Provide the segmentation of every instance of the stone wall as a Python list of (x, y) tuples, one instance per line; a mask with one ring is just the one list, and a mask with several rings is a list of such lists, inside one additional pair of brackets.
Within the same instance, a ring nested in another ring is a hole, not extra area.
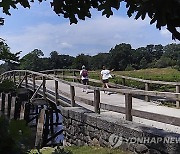
[[(62, 113), (63, 119), (64, 139), (65, 137), (64, 143), (67, 145), (79, 145), (77, 146), (86, 145), (96, 145), (110, 147), (118, 147), (124, 150), (131, 151), (135, 153), (158, 154), (158, 153), (179, 154), (180, 152), (180, 134), (172, 133), (164, 131), (164, 130), (146, 126), (146, 125), (139, 124), (132, 122), (110, 117), (106, 115), (101, 114), (97, 114), (80, 107), (67, 107), (61, 109)], [(160, 140), (163, 139), (167, 137), (171, 137), (170, 143), (165, 142)], [(146, 139), (138, 143), (136, 142), (138, 138), (141, 139)], [(179, 139), (178, 142), (174, 140)]]

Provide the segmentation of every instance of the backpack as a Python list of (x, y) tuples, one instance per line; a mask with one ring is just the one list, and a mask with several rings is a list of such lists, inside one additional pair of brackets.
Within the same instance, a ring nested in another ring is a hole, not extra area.
[(84, 77), (87, 77), (88, 75), (88, 71), (87, 70), (83, 70), (81, 75)]

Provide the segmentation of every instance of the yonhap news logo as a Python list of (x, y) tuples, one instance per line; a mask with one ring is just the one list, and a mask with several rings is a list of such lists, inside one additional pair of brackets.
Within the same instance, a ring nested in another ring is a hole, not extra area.
[(117, 134), (112, 134), (109, 138), (109, 142), (111, 145), (111, 146), (115, 148), (120, 146), (122, 144), (123, 140), (122, 136), (116, 135)]
[(180, 144), (180, 137), (131, 137), (125, 138), (121, 136), (123, 135), (119, 135), (113, 134), (109, 137), (109, 142), (113, 148), (119, 147), (123, 142), (128, 143), (132, 143), (147, 144), (156, 144), (160, 143), (173, 144)]

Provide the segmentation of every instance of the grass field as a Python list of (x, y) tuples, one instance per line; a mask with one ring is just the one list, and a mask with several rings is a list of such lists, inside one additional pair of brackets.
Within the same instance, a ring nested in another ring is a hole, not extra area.
[[(176, 70), (177, 69), (167, 68), (154, 68), (152, 69), (148, 69), (129, 71), (116, 71), (111, 73), (115, 75), (115, 77), (111, 79), (110, 78), (110, 82), (116, 83), (118, 84), (122, 84), (122, 80), (120, 76), (119, 78), (118, 75), (129, 76), (131, 77), (144, 79), (149, 80), (161, 81), (176, 82), (180, 82), (180, 71)], [(151, 90), (164, 91), (175, 91), (175, 86), (151, 84), (150, 86)], [(144, 89), (144, 83), (139, 82), (131, 80), (126, 80), (126, 85), (132, 87), (140, 89)], [(90, 78), (99, 79), (100, 77), (100, 71), (97, 71), (93, 73), (90, 73)]]
[[(128, 76), (136, 78), (144, 79), (149, 80), (161, 81), (176, 82), (180, 82), (180, 71), (177, 70), (172, 68), (155, 68), (151, 69), (136, 70), (130, 71), (115, 71), (111, 73), (115, 76), (109, 81), (118, 84), (122, 84), (122, 78), (117, 75), (119, 75)], [(165, 85), (150, 84), (150, 90), (163, 91), (175, 92), (175, 86)], [(143, 89), (145, 88), (145, 84), (141, 82), (130, 80), (126, 80), (126, 85), (130, 87), (133, 87), (139, 89)], [(102, 70), (98, 70), (89, 73), (89, 78), (100, 80), (100, 71)], [(102, 86), (102, 84), (100, 83), (94, 83), (90, 82), (90, 85), (95, 86)], [(66, 72), (65, 75), (72, 75), (72, 73)], [(72, 83), (72, 79), (66, 79), (67, 81), (71, 81)], [(79, 77), (78, 71), (76, 74), (77, 77)]]
[(176, 70), (177, 69), (167, 68), (155, 68), (151, 69), (147, 69), (131, 71), (122, 71), (114, 72), (115, 74), (129, 76), (137, 78), (145, 79), (150, 80), (156, 80), (165, 81), (176, 82), (180, 82), (180, 71)]

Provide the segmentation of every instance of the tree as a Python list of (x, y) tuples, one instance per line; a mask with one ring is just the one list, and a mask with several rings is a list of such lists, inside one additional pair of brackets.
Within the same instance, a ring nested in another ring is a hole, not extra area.
[(180, 53), (180, 44), (169, 44), (164, 47), (164, 52), (163, 56), (167, 57), (173, 60), (177, 61), (179, 57)]
[(74, 59), (73, 66), (74, 68), (81, 69), (84, 64), (88, 70), (89, 68), (89, 60), (90, 56), (89, 55), (79, 54), (80, 55), (76, 56), (75, 61)]
[(20, 61), (20, 68), (23, 69), (31, 70), (36, 71), (40, 71), (42, 67), (42, 63), (40, 62), (42, 61), (40, 57), (41, 56), (43, 56), (44, 55), (42, 51), (38, 49), (34, 49), (34, 50), (23, 57), (22, 58)]
[(109, 53), (99, 53), (96, 55), (91, 57), (89, 63), (90, 68), (94, 70), (101, 69), (102, 69), (102, 66), (105, 65), (109, 66)]
[[(71, 24), (74, 23), (76, 24), (78, 21), (78, 19), (85, 20), (86, 17), (91, 17), (91, 12), (92, 8), (102, 12), (102, 15), (106, 15), (104, 16), (109, 17), (114, 14), (113, 13), (112, 9), (114, 8), (118, 11), (120, 9), (120, 5), (122, 2), (126, 2), (127, 14), (129, 18), (135, 14), (135, 19), (139, 19), (140, 17), (143, 21), (146, 17), (147, 14), (151, 20), (150, 24), (156, 23), (156, 28), (161, 29), (161, 27), (166, 26), (168, 30), (172, 33), (172, 38), (180, 40), (180, 32), (178, 32), (177, 28), (180, 27), (180, 1), (178, 0), (52, 0), (52, 2), (50, 2), (51, 7), (52, 7), (54, 12), (58, 15), (63, 15), (64, 18), (69, 18)], [(30, 2), (34, 2), (34, 0), (28, 1), (30, 0), (2, 0), (0, 3), (0, 7), (3, 11), (3, 13), (10, 15), (9, 11), (11, 7), (15, 9), (19, 4), (23, 6), (25, 8), (30, 8)], [(3, 18), (0, 18), (0, 24), (3, 24)], [(38, 0), (40, 2), (45, 1), (47, 0)]]
[(59, 68), (65, 69), (73, 67), (72, 66), (75, 58), (71, 56), (67, 55), (59, 55), (59, 59), (60, 63), (59, 64)]
[(110, 50), (109, 53), (109, 66), (110, 68), (114, 68), (116, 70), (125, 70), (125, 69), (127, 66), (128, 65), (131, 63), (132, 53), (131, 45), (129, 44), (121, 43), (123, 44), (116, 45), (115, 48)]
[(15, 69), (19, 64), (19, 60), (20, 56), (18, 55), (22, 52), (21, 51), (17, 52), (14, 54), (10, 52), (10, 48), (1, 37), (0, 40), (0, 60), (4, 61), (6, 66), (6, 70), (8, 70)]
[(53, 51), (50, 53), (50, 57), (51, 67), (50, 65), (51, 69), (55, 69), (59, 68), (59, 55), (57, 51)]
[(15, 63), (19, 61), (19, 55), (21, 52), (21, 51), (14, 54), (10, 52), (10, 48), (1, 37), (0, 40), (0, 60), (2, 60), (6, 62), (8, 62)]

